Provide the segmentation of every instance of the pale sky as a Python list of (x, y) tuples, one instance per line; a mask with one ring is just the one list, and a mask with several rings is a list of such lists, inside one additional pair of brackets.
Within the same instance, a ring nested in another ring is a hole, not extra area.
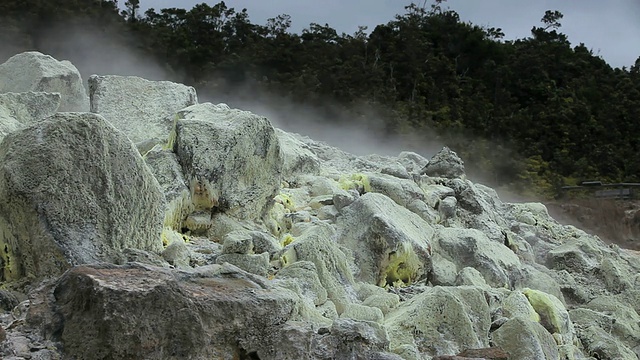
[[(614, 67), (631, 66), (640, 55), (640, 0), (449, 0), (443, 4), (459, 13), (462, 20), (478, 25), (486, 25), (490, 27), (502, 28), (507, 40), (528, 37), (533, 26), (541, 26), (540, 20), (546, 10), (558, 10), (564, 14), (560, 31), (566, 35), (573, 46), (582, 42)], [(404, 13), (404, 6), (410, 4), (409, 0), (225, 0), (226, 5), (237, 10), (247, 8), (251, 23), (265, 24), (267, 19), (284, 13), (292, 16), (292, 31), (298, 33), (312, 22), (329, 25), (340, 33), (344, 32), (351, 34), (357, 30), (358, 25), (367, 25), (371, 31), (376, 25), (386, 23), (394, 18), (395, 14)], [(151, 7), (158, 11), (163, 8), (174, 7), (190, 9), (195, 5), (203, 1), (185, 0), (141, 0), (141, 7), (143, 11)], [(220, 1), (205, 1), (212, 6)], [(425, 1), (428, 8), (433, 1)], [(422, 5), (425, 0), (419, 0), (418, 4)], [(121, 7), (125, 0), (120, 0)]]

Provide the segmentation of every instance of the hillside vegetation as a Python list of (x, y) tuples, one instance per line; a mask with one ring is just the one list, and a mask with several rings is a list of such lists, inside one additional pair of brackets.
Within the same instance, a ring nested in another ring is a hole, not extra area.
[(425, 142), (438, 141), (456, 150), (467, 163), (470, 170), (490, 178), (494, 185), (551, 196), (557, 195), (562, 185), (573, 185), (587, 179), (617, 182), (639, 181), (640, 159), (637, 155), (640, 145), (640, 56), (630, 68), (613, 68), (585, 44), (572, 45), (566, 35), (560, 32), (562, 13), (547, 10), (540, 24), (532, 24), (531, 37), (506, 42), (500, 28), (487, 28), (462, 21), (457, 13), (440, 0), (427, 7), (411, 5), (389, 22), (370, 29), (362, 27), (355, 34), (340, 34), (328, 25), (312, 23), (299, 34), (290, 31), (291, 17), (284, 14), (268, 20), (266, 24), (253, 24), (247, 11), (230, 8), (223, 2), (214, 5), (200, 4), (189, 10), (174, 8), (139, 12), (139, 1), (127, 0), (125, 11), (119, 12), (116, 2), (84, 0), (18, 0), (1, 2), (0, 40), (5, 51), (42, 50), (55, 56), (60, 47), (49, 35), (51, 29), (90, 24), (111, 37), (120, 39), (138, 51), (152, 56), (164, 66), (174, 79), (220, 98), (259, 98), (261, 94), (268, 94), (323, 110), (326, 119), (353, 119), (359, 126), (368, 127), (368, 114), (375, 113), (383, 125), (376, 127), (381, 136), (414, 136)]

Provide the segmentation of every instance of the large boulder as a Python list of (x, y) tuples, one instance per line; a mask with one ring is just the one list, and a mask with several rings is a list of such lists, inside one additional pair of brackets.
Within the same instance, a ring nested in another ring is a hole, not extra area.
[(191, 200), (191, 193), (184, 178), (181, 167), (175, 154), (171, 151), (163, 148), (157, 145), (144, 155), (144, 160), (157, 180), (164, 194), (166, 202), (164, 225), (165, 228), (179, 231), (183, 228), (186, 217), (190, 214), (194, 207)]
[(47, 118), (55, 114), (60, 107), (61, 97), (59, 93), (37, 92), (30, 92), (16, 93), (10, 92), (0, 94), (0, 106), (8, 111), (11, 117), (15, 118), (22, 126), (27, 126)]
[(33, 51), (18, 54), (10, 58), (4, 63), (0, 65), (0, 93), (14, 92), (16, 93), (33, 91), (38, 92), (60, 92), (61, 98), (59, 111), (88, 111), (89, 103), (80, 73), (75, 66), (68, 61), (59, 61), (48, 55)]
[(488, 346), (488, 333), (491, 322), (489, 309), (483, 290), (473, 287), (437, 287), (425, 289), (427, 290), (402, 303), (388, 314), (384, 322), (388, 330), (391, 342), (390, 347), (393, 352), (401, 354), (413, 347), (421, 356), (454, 355), (465, 349), (483, 348)]
[[(436, 233), (433, 243), (433, 252), (446, 260), (447, 264), (453, 263), (458, 271), (468, 266), (474, 267), (482, 274), (487, 284), (493, 287), (509, 287), (514, 280), (520, 278), (519, 270), (521, 266), (520, 260), (515, 253), (503, 244), (491, 240), (483, 233), (478, 230), (472, 229), (440, 228)], [(439, 262), (434, 261), (434, 268), (440, 266)]]
[(168, 138), (177, 111), (197, 103), (196, 90), (192, 87), (167, 81), (151, 81), (133, 76), (102, 76), (94, 75), (89, 78), (89, 88), (91, 111), (102, 115), (117, 128), (122, 131), (136, 144), (143, 145), (147, 141), (158, 143)]
[(586, 349), (593, 354), (597, 354), (602, 358), (632, 358), (635, 350), (636, 356), (640, 356), (640, 315), (631, 307), (638, 302), (624, 303), (612, 296), (599, 296), (588, 303), (585, 307), (574, 309), (569, 311), (570, 318), (575, 324), (577, 335)]
[(538, 322), (519, 316), (509, 320), (498, 329), (492, 333), (492, 339), (493, 343), (503, 349), (509, 354), (509, 358), (526, 360), (549, 359), (560, 359), (558, 348), (553, 336), (541, 325)]
[(194, 105), (181, 111), (173, 134), (172, 147), (177, 156), (196, 203), (202, 209), (213, 209), (241, 219), (253, 220), (264, 216), (281, 186), (283, 161), (281, 156), (278, 139), (268, 119), (245, 111), (235, 110), (223, 105), (207, 104)]
[(366, 193), (350, 205), (342, 209), (342, 215), (338, 219), (338, 241), (353, 252), (355, 264), (359, 271), (356, 276), (361, 281), (382, 286), (398, 284), (408, 285), (418, 280), (425, 278), (431, 269), (431, 243), (434, 232), (433, 228), (420, 217), (399, 205), (385, 195), (374, 193)]
[(1, 277), (3, 281), (17, 280), (23, 277), (34, 278), (59, 274), (72, 265), (101, 261), (114, 262), (122, 259), (122, 249), (133, 248), (159, 252), (161, 248), (162, 209), (164, 198), (157, 182), (130, 141), (99, 115), (88, 113), (59, 113), (44, 121), (8, 135), (0, 146), (0, 245), (3, 249)]
[(274, 288), (258, 278), (230, 265), (223, 266), (215, 265), (203, 267), (197, 271), (181, 272), (137, 264), (123, 266), (109, 265), (79, 266), (70, 270), (48, 288), (43, 289), (33, 303), (27, 321), (44, 333), (45, 337), (60, 341), (67, 357), (81, 359), (231, 359), (259, 357), (273, 359), (280, 341), (278, 329), (293, 315), (297, 299), (294, 293), (281, 288)]
[(336, 236), (335, 230), (329, 225), (320, 222), (312, 223), (300, 230), (300, 234), (287, 246), (283, 249), (280, 257), (283, 267), (301, 261), (308, 261), (314, 264), (322, 287), (326, 290), (328, 298), (335, 304), (336, 310), (340, 314), (346, 309), (347, 305), (355, 301), (353, 288), (355, 283), (347, 257), (334, 240)]

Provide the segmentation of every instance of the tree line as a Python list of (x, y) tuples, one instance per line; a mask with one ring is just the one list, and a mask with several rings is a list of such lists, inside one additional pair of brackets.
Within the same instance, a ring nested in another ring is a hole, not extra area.
[(141, 12), (139, 0), (126, 0), (125, 10), (119, 10), (116, 0), (14, 0), (0, 3), (0, 13), (8, 17), (0, 23), (0, 42), (17, 50), (42, 47), (37, 41), (50, 25), (62, 22), (92, 22), (114, 37), (121, 37), (141, 51), (156, 58), (181, 81), (202, 91), (222, 96), (234, 94), (250, 98), (265, 93), (323, 109), (329, 119), (357, 118), (361, 126), (368, 126), (364, 110), (375, 111), (382, 120), (381, 135), (401, 136), (410, 134), (423, 140), (444, 143), (455, 149), (472, 169), (489, 177), (495, 185), (552, 196), (557, 195), (561, 186), (595, 179), (605, 182), (638, 182), (640, 178), (640, 58), (630, 67), (614, 68), (583, 44), (573, 46), (560, 30), (563, 14), (551, 10), (542, 15), (541, 23), (532, 27), (530, 37), (507, 41), (501, 28), (489, 28), (465, 22), (441, 0), (423, 6), (412, 3), (390, 21), (370, 30), (362, 26), (353, 34), (339, 33), (328, 25), (312, 23), (298, 34), (291, 31), (291, 16), (284, 14), (267, 20), (266, 24), (253, 24), (246, 9), (238, 10), (229, 7), (222, 1), (214, 5), (199, 4), (190, 9), (171, 8)]

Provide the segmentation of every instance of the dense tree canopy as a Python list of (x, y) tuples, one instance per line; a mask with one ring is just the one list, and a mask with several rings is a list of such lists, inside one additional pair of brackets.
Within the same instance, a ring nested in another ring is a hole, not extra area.
[(392, 20), (370, 30), (362, 26), (355, 34), (340, 34), (328, 25), (312, 23), (299, 34), (290, 31), (291, 17), (285, 14), (269, 19), (265, 25), (252, 24), (246, 10), (236, 10), (221, 2), (212, 6), (202, 3), (189, 10), (174, 8), (139, 12), (139, 1), (126, 1), (124, 10), (120, 12), (115, 1), (75, 0), (14, 0), (0, 3), (0, 13), (7, 16), (0, 24), (3, 46), (17, 50), (44, 48), (55, 56), (55, 46), (40, 43), (46, 28), (70, 21), (97, 23), (114, 36), (132, 39), (138, 47), (181, 75), (180, 81), (196, 86), (198, 90), (222, 96), (242, 92), (243, 96), (252, 97), (265, 92), (312, 106), (324, 106), (329, 118), (337, 112), (362, 119), (361, 109), (374, 109), (384, 121), (383, 134), (418, 134), (426, 141), (437, 139), (456, 149), (473, 169), (489, 175), (496, 184), (532, 189), (550, 195), (556, 194), (559, 187), (588, 179), (607, 181), (640, 181), (640, 58), (629, 68), (613, 68), (583, 44), (572, 46), (567, 37), (559, 31), (563, 14), (550, 10), (542, 15), (540, 26), (533, 26), (530, 37), (506, 42), (501, 29), (482, 27), (461, 21), (457, 13), (438, 0), (428, 7), (412, 4)]

